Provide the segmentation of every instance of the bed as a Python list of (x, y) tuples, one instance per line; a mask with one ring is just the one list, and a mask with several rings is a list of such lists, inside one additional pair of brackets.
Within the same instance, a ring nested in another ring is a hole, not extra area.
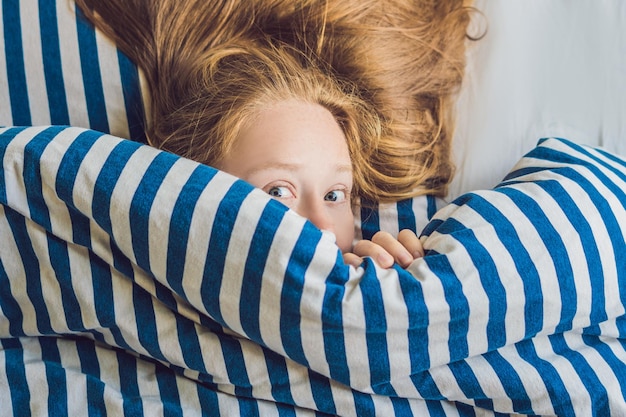
[(410, 228), (420, 233), (427, 254), (407, 268), (380, 269), (368, 258), (360, 268), (345, 266), (332, 238), (263, 193), (225, 173), (146, 146), (141, 131), (144, 110), (141, 74), (110, 42), (79, 18), (67, 1), (6, 0), (1, 4), (0, 105), (0, 300), (0, 413), (14, 415), (474, 416), (532, 415), (601, 416), (626, 415), (626, 159), (626, 57), (626, 5), (619, 0), (599, 2), (531, 1), (475, 2), (482, 14), (474, 24), (488, 26), (487, 36), (468, 50), (468, 73), (459, 97), (454, 149), (457, 171), (446, 200), (427, 196), (359, 211), (356, 225), (359, 236)]

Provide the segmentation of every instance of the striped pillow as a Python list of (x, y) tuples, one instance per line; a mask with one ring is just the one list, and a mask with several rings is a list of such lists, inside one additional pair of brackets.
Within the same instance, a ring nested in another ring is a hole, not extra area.
[(144, 142), (143, 125), (143, 103), (139, 71), (136, 67), (111, 41), (82, 18), (79, 10), (75, 10), (73, 1), (55, 1), (11, 0), (0, 3), (0, 64), (0, 126), (69, 125), (84, 127)]

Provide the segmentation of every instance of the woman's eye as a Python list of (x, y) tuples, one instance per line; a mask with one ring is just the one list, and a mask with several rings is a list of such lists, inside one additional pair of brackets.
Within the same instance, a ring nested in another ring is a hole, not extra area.
[(282, 186), (273, 186), (267, 190), (267, 193), (271, 196), (275, 198), (287, 198), (292, 196), (292, 194), (288, 187)]
[(328, 192), (324, 197), (325, 202), (326, 201), (335, 202), (341, 202), (346, 200), (346, 192), (342, 190), (335, 190)]

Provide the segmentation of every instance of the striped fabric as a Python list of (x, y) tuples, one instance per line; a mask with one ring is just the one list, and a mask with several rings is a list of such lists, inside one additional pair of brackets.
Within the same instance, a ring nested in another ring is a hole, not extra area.
[(626, 414), (626, 282), (626, 208), (626, 161), (610, 154), (557, 139), (542, 140), (495, 190), (467, 194), (437, 212), (421, 237), (428, 254), (407, 269), (381, 270), (368, 259), (357, 269), (344, 265), (332, 238), (263, 193), (226, 174), (137, 143), (85, 129), (54, 126), (4, 129), (0, 135), (0, 237), (0, 368), (0, 413), (20, 415), (207, 415), (483, 416), (510, 415), (608, 416)]
[(85, 127), (127, 138), (143, 141), (143, 107), (140, 77), (136, 68), (127, 57), (118, 51), (113, 43), (76, 14), (73, 2), (69, 0), (3, 0), (0, 4), (0, 125), (9, 126), (55, 125), (69, 125)]

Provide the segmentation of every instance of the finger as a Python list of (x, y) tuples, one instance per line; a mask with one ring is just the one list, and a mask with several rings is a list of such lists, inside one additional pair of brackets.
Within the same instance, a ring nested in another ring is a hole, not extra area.
[(398, 241), (410, 252), (414, 259), (416, 259), (424, 256), (424, 250), (420, 240), (416, 234), (412, 230), (408, 229), (404, 229), (399, 232), (398, 237)]
[(375, 234), (372, 238), (373, 242), (379, 245), (391, 255), (400, 266), (407, 267), (414, 259), (413, 255), (404, 247), (402, 243), (392, 236), (390, 233), (381, 231)]
[(356, 255), (363, 257), (369, 256), (376, 261), (380, 267), (385, 268), (389, 268), (393, 266), (394, 262), (394, 257), (390, 254), (383, 248), (379, 245), (371, 241), (367, 240), (362, 240), (357, 242), (354, 246), (353, 251)]
[(343, 259), (345, 264), (351, 265), (357, 268), (362, 264), (363, 260), (361, 257), (353, 253), (343, 253)]

